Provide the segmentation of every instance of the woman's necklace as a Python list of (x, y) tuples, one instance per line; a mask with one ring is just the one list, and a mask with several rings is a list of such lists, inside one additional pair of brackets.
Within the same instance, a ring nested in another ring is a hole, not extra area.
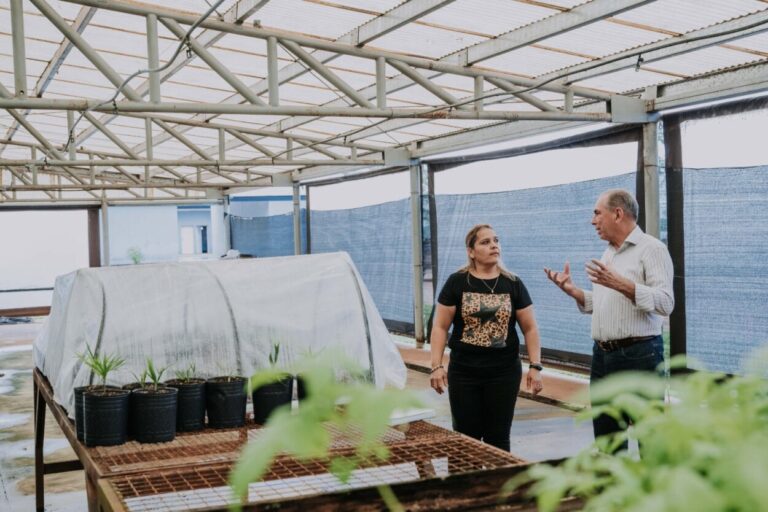
[(497, 287), (499, 280), (501, 274), (499, 274), (495, 280), (495, 281), (492, 287), (487, 284), (484, 280), (475, 276), (472, 277), (474, 277), (482, 283), (492, 294), (495, 293), (495, 288)]

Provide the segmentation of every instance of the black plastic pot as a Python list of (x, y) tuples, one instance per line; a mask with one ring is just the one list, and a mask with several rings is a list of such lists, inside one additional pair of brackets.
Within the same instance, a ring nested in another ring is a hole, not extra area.
[(204, 379), (191, 379), (187, 381), (172, 380), (165, 382), (168, 386), (178, 389), (178, 401), (176, 426), (177, 432), (184, 432), (197, 431), (203, 429), (205, 425), (205, 408), (206, 410), (205, 392), (206, 384)]
[(104, 390), (99, 386), (83, 393), (84, 442), (87, 446), (106, 446), (123, 444), (126, 440), (129, 391), (120, 389), (109, 388)]
[(271, 413), (277, 408), (284, 405), (290, 405), (293, 392), (293, 377), (289, 376), (279, 381), (264, 385), (254, 390), (252, 395), (254, 415), (254, 421), (260, 424), (264, 424)]
[[(84, 429), (83, 406), (83, 393), (86, 391), (99, 388), (99, 385), (88, 385), (74, 388), (75, 402), (75, 428), (78, 441), (83, 442), (84, 440)], [(113, 386), (106, 386), (110, 389), (120, 389)]]
[[(136, 416), (134, 413), (134, 399), (132, 393), (129, 395), (128, 420), (127, 433), (129, 437), (133, 437), (134, 433), (133, 421)], [(122, 386), (122, 389), (126, 390), (130, 392), (136, 389), (139, 389), (144, 386), (139, 382), (133, 382)]]
[(175, 388), (162, 386), (156, 389), (149, 387), (134, 389), (131, 393), (133, 405), (131, 423), (135, 440), (142, 443), (170, 442), (175, 438), (178, 390)]
[(222, 428), (239, 427), (245, 425), (245, 415), (247, 396), (245, 389), (246, 378), (238, 376), (236, 377), (214, 377), (206, 381), (206, 408), (208, 419), (208, 425), (213, 428)]
[(307, 392), (305, 380), (300, 376), (295, 376), (296, 384), (296, 391), (297, 399), (299, 402), (303, 400), (307, 397)]

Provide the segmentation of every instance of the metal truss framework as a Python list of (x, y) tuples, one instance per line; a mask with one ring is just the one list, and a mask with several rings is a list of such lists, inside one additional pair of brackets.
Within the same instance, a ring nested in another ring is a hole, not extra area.
[[(373, 18), (335, 40), (246, 25), (270, 0), (239, 0), (221, 16), (209, 17), (190, 38), (185, 33), (199, 17), (176, 10), (123, 0), (62, 0), (82, 7), (71, 24), (44, 0), (26, 0), (37, 10), (24, 12), (22, 0), (10, 0), (15, 92), (0, 84), (0, 105), (13, 119), (0, 143), (0, 155), (11, 146), (28, 148), (29, 158), (0, 159), (0, 206), (39, 203), (208, 200), (248, 188), (299, 183), (332, 175), (408, 165), (415, 159), (459, 149), (598, 122), (653, 123), (659, 110), (768, 90), (768, 63), (764, 60), (684, 78), (672, 83), (618, 93), (578, 83), (616, 73), (759, 34), (768, 29), (768, 8), (719, 23), (535, 76), (525, 69), (505, 70), (484, 62), (653, 3), (649, 0), (592, 0), (435, 59), (376, 48), (373, 42), (452, 4), (454, 0), (411, 0)], [(147, 61), (149, 68), (158, 68), (159, 25), (186, 47), (163, 71), (153, 72), (137, 86), (130, 84), (86, 38), (86, 27), (100, 9), (146, 19)], [(74, 47), (122, 96), (108, 103), (102, 98), (46, 98), (46, 91)], [(211, 69), (234, 93), (217, 103), (161, 101), (163, 87), (170, 87), (175, 75), (194, 62)], [(24, 22), (31, 15), (42, 15), (65, 37), (28, 94)], [(265, 41), (267, 67), (256, 82), (248, 84), (211, 50), (228, 34)], [(310, 75), (338, 97), (318, 105), (286, 104), (280, 90), (300, 77)], [(372, 137), (400, 132), (426, 123), (451, 121), (476, 123), (451, 132), (384, 144)], [(68, 141), (51, 141), (35, 126), (30, 112), (66, 111)], [(369, 61), (373, 82), (361, 88), (347, 81), (331, 62), (344, 56)], [(362, 123), (326, 136), (310, 135), (302, 128), (320, 119), (360, 119)], [(413, 86), (427, 92), (434, 103), (417, 106), (390, 105), (392, 96)], [(144, 141), (125, 140), (111, 126), (121, 122), (144, 123)], [(190, 151), (182, 158), (155, 158), (156, 148), (170, 140)], [(255, 128), (231, 121), (233, 116), (269, 116), (280, 120)], [(88, 142), (95, 134), (110, 141), (120, 152), (89, 149)], [(205, 148), (188, 136), (191, 131), (207, 130), (218, 143)], [(472, 94), (457, 94), (449, 79), (471, 80)], [(256, 156), (246, 159), (227, 156), (245, 147)], [(21, 130), (35, 141), (19, 140)], [(275, 149), (274, 140), (282, 141), (284, 149)]]

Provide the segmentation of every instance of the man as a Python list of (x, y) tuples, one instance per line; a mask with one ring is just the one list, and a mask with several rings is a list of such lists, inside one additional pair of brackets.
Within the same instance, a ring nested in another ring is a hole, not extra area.
[[(667, 247), (654, 237), (646, 234), (637, 226), (638, 203), (627, 190), (613, 189), (603, 193), (596, 202), (591, 222), (600, 238), (607, 241), (608, 245), (600, 260), (592, 259), (586, 266), (586, 271), (593, 284), (593, 291), (582, 290), (572, 283), (569, 262), (565, 263), (564, 270), (559, 272), (544, 268), (548, 278), (575, 300), (581, 313), (592, 314), (591, 334), (594, 340), (591, 373), (591, 384), (615, 372), (629, 370), (654, 371), (663, 360), (663, 343), (661, 335), (663, 318), (671, 313), (674, 307), (673, 286), (673, 266)], [(616, 420), (606, 415), (602, 415), (592, 420), (595, 437), (619, 431), (620, 427)]]

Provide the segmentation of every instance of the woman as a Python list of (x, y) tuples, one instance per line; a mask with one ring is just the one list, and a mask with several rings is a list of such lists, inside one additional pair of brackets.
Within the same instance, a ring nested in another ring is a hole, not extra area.
[[(441, 394), (448, 387), (454, 430), (508, 451), (510, 447), (510, 432), (517, 395), (520, 388), (522, 371), (519, 355), (519, 341), (515, 328), (516, 321), (523, 332), (530, 362), (526, 385), (535, 395), (542, 390), (539, 335), (531, 300), (525, 287), (519, 278), (505, 269), (501, 264), (499, 239), (490, 225), (482, 224), (473, 227), (466, 235), (465, 243), (468, 259), (467, 265), (449, 277), (438, 298), (431, 337), (431, 387)], [(447, 370), (442, 363), (448, 330), (452, 323), (454, 328), (449, 343), (451, 349), (450, 364)]]

